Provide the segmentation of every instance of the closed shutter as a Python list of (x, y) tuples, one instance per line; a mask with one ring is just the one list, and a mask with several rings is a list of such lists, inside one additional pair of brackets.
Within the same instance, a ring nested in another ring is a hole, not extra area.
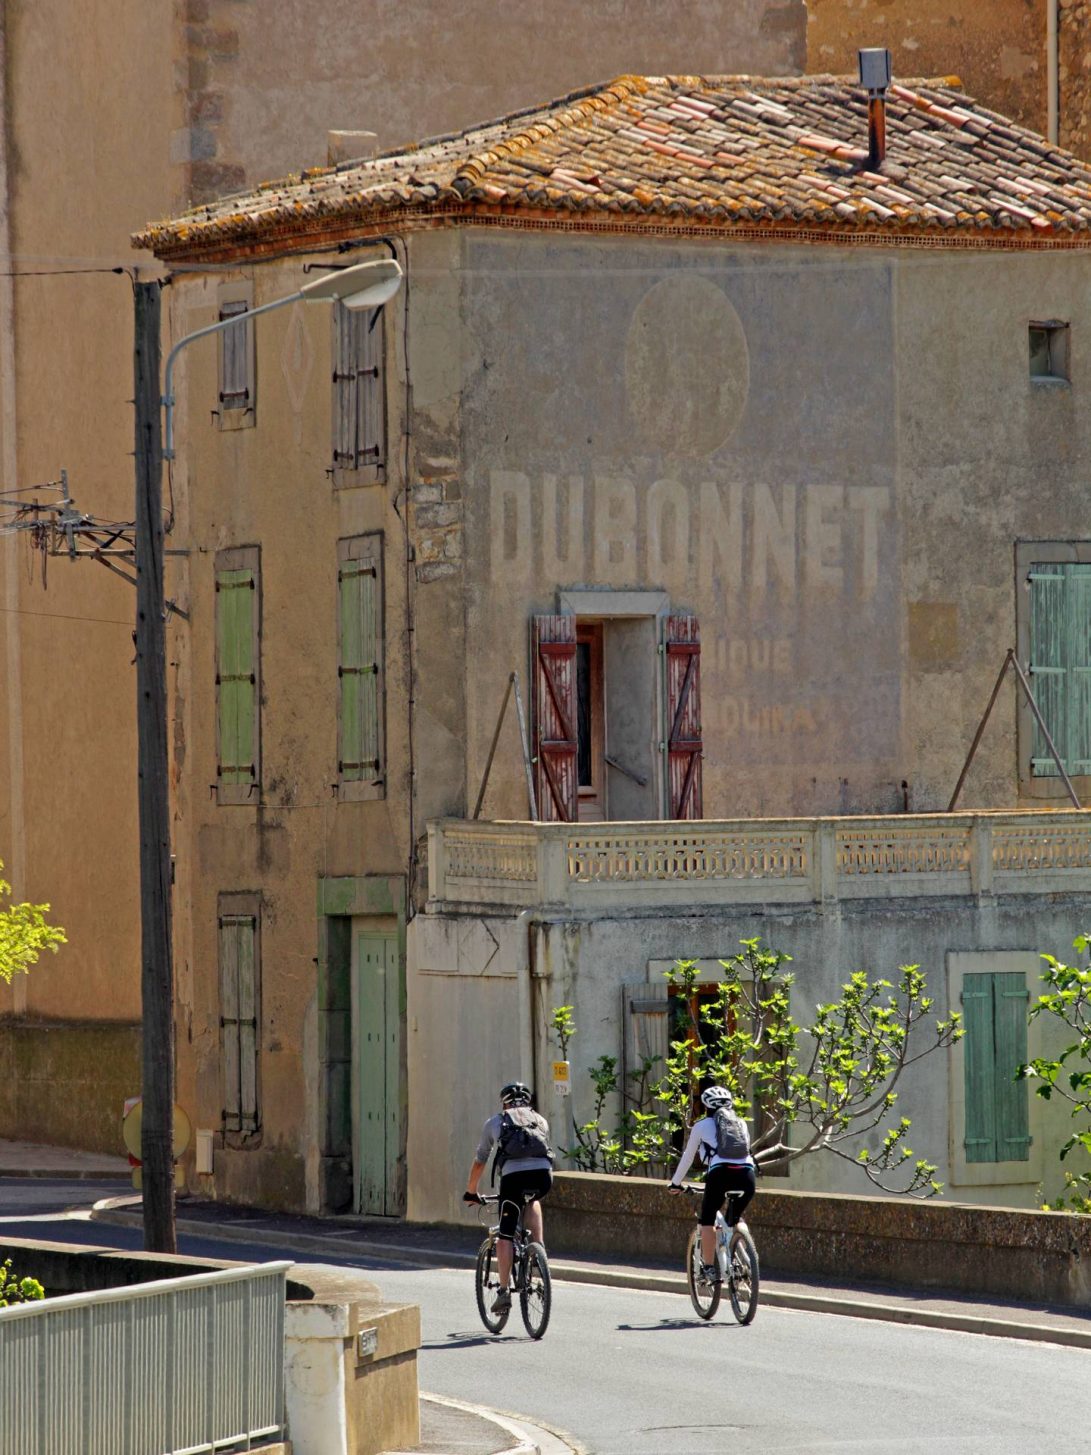
[(256, 564), (221, 567), (216, 571), (217, 713), (217, 779), (220, 801), (248, 801), (259, 780), (259, 704), (258, 659), (259, 621), (256, 551), (222, 553), (223, 559), (252, 554)]
[[(1067, 760), (1067, 690), (1065, 660), (1066, 594), (1063, 567), (1059, 565), (1034, 565), (1030, 571), (1031, 603), (1031, 655), (1030, 670), (1035, 700), (1048, 726), (1061, 760)], [(1057, 776), (1057, 768), (1039, 728), (1035, 722), (1031, 767), (1034, 776)]]
[(1066, 608), (1067, 724), (1067, 749), (1060, 749), (1067, 772), (1071, 775), (1091, 774), (1091, 565), (1071, 565), (1066, 570), (1067, 598)]
[[(1091, 774), (1091, 564), (1033, 564), (1028, 577), (1031, 591), (1031, 672), (1034, 695), (1068, 774), (1073, 775)], [(1040, 730), (1035, 723), (1031, 765), (1033, 776), (1057, 776), (1057, 768)]]
[(1028, 1160), (1030, 1148), (1028, 1090), (1027, 1082), (1015, 1080), (1016, 1068), (1027, 1061), (1027, 1021), (1029, 994), (1023, 973), (994, 973), (993, 980), (997, 1161)]
[(665, 699), (667, 710), (667, 773), (668, 817), (674, 819), (700, 819), (703, 815), (702, 760), (703, 754), (700, 699), (700, 636), (698, 620), (692, 616), (667, 616), (664, 621)]
[(258, 979), (256, 923), (255, 917), (228, 915), (220, 919), (221, 1048), (223, 1075), (223, 1127), (227, 1132), (254, 1132), (259, 1124), (258, 1093)]
[(340, 542), (338, 578), (339, 602), (339, 780), (343, 783), (381, 783), (383, 775), (383, 646), (381, 537), (375, 536)]
[(964, 976), (962, 998), (964, 1025), (965, 1129), (964, 1144), (967, 1163), (1028, 1160), (1030, 1143), (1027, 1083), (1014, 1081), (1016, 1067), (1026, 1061), (1026, 1023), (1028, 994), (1023, 973), (979, 973)]
[[(221, 334), (221, 384), (219, 396), (221, 407), (230, 410), (246, 409), (250, 406), (252, 396), (250, 374), (250, 336), (251, 320), (224, 329)], [(246, 312), (249, 306), (244, 299), (224, 303), (219, 311), (221, 321)]]
[(384, 315), (370, 310), (351, 310), (338, 303), (334, 306), (333, 435), (334, 466), (343, 469), (384, 466), (386, 457), (385, 381), (384, 376)]
[(537, 767), (537, 798), (540, 817), (545, 821), (573, 822), (576, 818), (577, 803), (576, 658), (576, 619), (569, 615), (543, 615), (532, 618), (532, 645), (534, 693), (534, 750)]

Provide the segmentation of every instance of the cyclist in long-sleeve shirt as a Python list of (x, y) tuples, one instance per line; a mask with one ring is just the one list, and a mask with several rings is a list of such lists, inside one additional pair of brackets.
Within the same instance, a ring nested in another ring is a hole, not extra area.
[(747, 1126), (734, 1110), (734, 1099), (730, 1091), (720, 1085), (706, 1088), (700, 1098), (709, 1113), (694, 1124), (679, 1162), (668, 1184), (668, 1191), (679, 1193), (686, 1175), (698, 1154), (707, 1164), (700, 1218), (702, 1260), (706, 1277), (719, 1282), (720, 1275), (715, 1252), (715, 1220), (729, 1192), (739, 1192), (743, 1196), (731, 1199), (726, 1218), (732, 1227), (742, 1221), (742, 1214), (754, 1195), (756, 1173)]

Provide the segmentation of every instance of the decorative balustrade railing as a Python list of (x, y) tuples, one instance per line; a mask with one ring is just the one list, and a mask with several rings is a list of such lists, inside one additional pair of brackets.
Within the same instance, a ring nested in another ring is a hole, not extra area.
[(576, 824), (493, 823), (446, 820), (429, 825), (429, 900), (435, 905), (555, 905), (576, 907), (612, 903), (824, 902), (855, 898), (1091, 890), (1091, 812), (1066, 810), (1053, 812), (965, 813), (861, 818)]
[(56, 1298), (0, 1309), (0, 1451), (23, 1455), (68, 1455), (72, 1452), (108, 1452), (114, 1455), (196, 1455), (229, 1449), (244, 1450), (284, 1435), (284, 1317), (287, 1262), (219, 1271)]

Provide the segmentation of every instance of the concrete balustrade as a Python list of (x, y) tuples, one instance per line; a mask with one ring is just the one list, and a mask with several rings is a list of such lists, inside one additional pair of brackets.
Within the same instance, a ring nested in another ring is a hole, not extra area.
[(1082, 810), (1046, 812), (968, 813), (768, 820), (567, 824), (441, 820), (428, 826), (429, 909), (434, 912), (465, 907), (537, 906), (592, 911), (638, 900), (648, 906), (768, 903), (823, 905), (854, 899), (1058, 893), (1091, 888), (1091, 818)]

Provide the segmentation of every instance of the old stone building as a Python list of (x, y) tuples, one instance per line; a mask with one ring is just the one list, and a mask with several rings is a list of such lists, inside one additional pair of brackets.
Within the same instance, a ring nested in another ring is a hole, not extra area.
[[(552, 95), (620, 71), (654, 66), (792, 74), (804, 68), (806, 15), (802, 0), (694, 0), (682, 30), (665, 0), (555, 0), (547, 27), (536, 10), (471, 1), (457, 10), (422, 0), (391, 6), (331, 0), (265, 5), (248, 0), (103, 0), (75, 22), (70, 4), (39, 0), (3, 7), (0, 160), (0, 455), (0, 532), (25, 500), (57, 501), (63, 469), (77, 507), (104, 522), (132, 519), (132, 309), (127, 271), (157, 268), (150, 255), (131, 252), (128, 236), (148, 220), (288, 172), (303, 157), (325, 161), (328, 135), (353, 154), (402, 144), (512, 109), (540, 88)], [(139, 947), (132, 588), (95, 563), (43, 562), (23, 535), (0, 535), (0, 858), (18, 896), (51, 901), (70, 938), (66, 951), (0, 995), (0, 1130), (3, 1134), (118, 1151), (120, 1106), (139, 1084)]]
[[(1091, 832), (1067, 804), (1055, 765), (1007, 686), (966, 787), (970, 815), (943, 811), (1007, 648), (1031, 662), (1062, 757), (1086, 792), (1086, 419), (1078, 397), (1088, 328), (1091, 174), (1071, 157), (941, 82), (896, 84), (887, 96), (885, 156), (855, 81), (628, 77), (423, 146), (300, 176), (148, 228), (139, 239), (171, 269), (171, 338), (205, 325), (238, 297), (256, 306), (296, 293), (306, 273), (393, 255), (404, 272), (398, 297), (371, 317), (296, 305), (239, 327), (235, 347), (197, 343), (184, 354), (174, 486), (181, 557), (171, 590), (191, 619), (173, 625), (180, 1095), (216, 1145), (205, 1191), (286, 1205), (451, 1217), (471, 1130), (506, 1075), (543, 1076), (551, 1005), (575, 1004), (586, 1060), (662, 1043), (664, 965), (688, 953), (712, 974), (743, 933), (759, 933), (794, 953), (803, 1002), (822, 998), (847, 970), (924, 961), (939, 1012), (1021, 975), (1024, 1007), (1039, 948), (1063, 948), (1084, 922), (1091, 890)], [(992, 1082), (1007, 1084), (988, 1024), (969, 1073), (957, 1055), (906, 1084), (907, 1107), (958, 1196), (1025, 1200), (1054, 1174), (1037, 1110), (1015, 1097), (996, 1131)], [(532, 763), (509, 716), (486, 784), (483, 821), (470, 822), (511, 673), (525, 688)], [(250, 407), (240, 429), (208, 416), (229, 371)], [(842, 1176), (801, 1168), (798, 1185), (844, 1186)], [(445, 1127), (427, 1114), (441, 1088)]]

